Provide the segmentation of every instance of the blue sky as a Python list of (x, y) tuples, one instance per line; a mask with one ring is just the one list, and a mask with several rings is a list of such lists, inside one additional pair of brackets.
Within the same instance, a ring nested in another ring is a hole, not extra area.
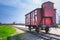
[[(59, 6), (60, 2), (60, 1), (54, 0), (0, 0), (0, 22), (5, 23), (10, 23), (14, 22), (19, 23), (24, 23), (25, 21), (25, 14), (35, 9), (36, 8), (40, 8), (42, 3), (47, 1), (51, 1), (55, 3), (55, 8), (57, 9), (57, 13), (59, 16), (60, 4)], [(57, 16), (57, 20), (58, 22), (58, 18)]]

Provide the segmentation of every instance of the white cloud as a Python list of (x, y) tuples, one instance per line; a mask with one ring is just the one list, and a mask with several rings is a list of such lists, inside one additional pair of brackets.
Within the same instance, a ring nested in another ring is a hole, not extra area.
[(36, 4), (40, 4), (41, 0), (34, 0), (32, 1)]

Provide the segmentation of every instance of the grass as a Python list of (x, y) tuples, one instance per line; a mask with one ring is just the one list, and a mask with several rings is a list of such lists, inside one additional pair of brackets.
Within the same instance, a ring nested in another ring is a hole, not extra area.
[(16, 28), (15, 30), (11, 25), (0, 25), (0, 40), (7, 40), (7, 37), (16, 32)]
[(25, 33), (23, 33), (13, 36), (11, 37), (13, 38), (9, 37), (8, 40), (14, 39), (17, 40), (24, 40), (22, 37), (22, 35)]
[(60, 25), (57, 26), (60, 28)]

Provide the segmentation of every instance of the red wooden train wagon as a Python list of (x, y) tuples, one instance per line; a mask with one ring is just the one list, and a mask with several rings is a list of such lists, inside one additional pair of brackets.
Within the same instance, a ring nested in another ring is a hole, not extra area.
[(42, 8), (37, 8), (29, 13), (25, 15), (25, 25), (28, 26), (30, 31), (31, 31), (31, 27), (35, 28), (37, 31), (38, 32), (40, 31), (37, 29), (41, 28), (42, 29), (47, 27), (48, 24), (48, 27), (56, 27), (56, 9), (54, 9), (54, 3), (53, 3), (49, 1), (44, 3), (43, 3), (41, 7)]

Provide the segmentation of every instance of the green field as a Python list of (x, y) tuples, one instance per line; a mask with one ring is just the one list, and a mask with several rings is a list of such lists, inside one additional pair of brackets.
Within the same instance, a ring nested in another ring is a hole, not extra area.
[(11, 25), (0, 25), (0, 40), (7, 40), (7, 37), (16, 32), (16, 28), (15, 30)]
[(60, 25), (57, 26), (60, 28)]

